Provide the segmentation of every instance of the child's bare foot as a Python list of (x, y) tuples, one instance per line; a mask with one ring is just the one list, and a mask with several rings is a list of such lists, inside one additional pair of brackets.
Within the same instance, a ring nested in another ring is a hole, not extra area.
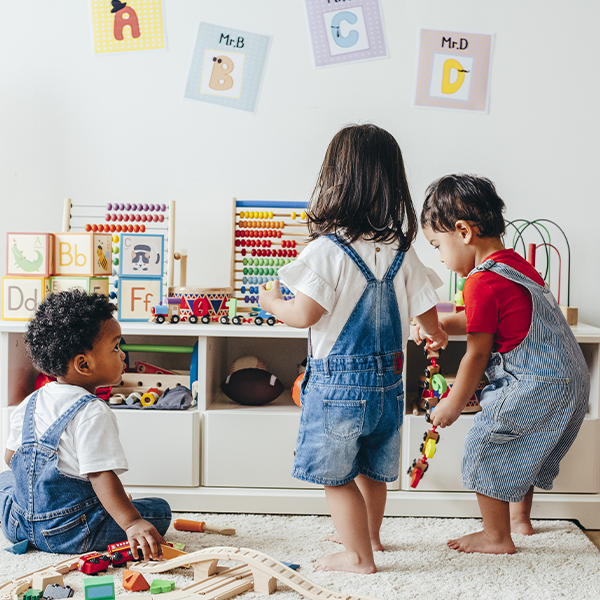
[(324, 556), (315, 561), (314, 565), (316, 570), (331, 571), (341, 571), (364, 574), (370, 574), (378, 572), (374, 563), (366, 564), (354, 564), (350, 562), (347, 551), (335, 554)]
[(515, 547), (511, 538), (499, 540), (493, 540), (487, 535), (485, 531), (482, 531), (467, 535), (460, 538), (448, 541), (447, 544), (450, 548), (461, 552), (472, 553), (509, 554), (515, 553)]
[[(381, 551), (385, 551), (385, 549), (383, 545), (382, 545), (380, 541), (373, 541), (371, 542), (372, 546), (372, 551), (375, 552)], [(328, 540), (335, 543), (342, 544), (341, 540), (338, 534), (336, 533), (335, 533), (329, 537)]]
[(522, 535), (528, 535), (526, 536), (532, 535), (535, 533), (532, 525), (530, 520), (515, 520), (511, 519), (511, 533), (514, 533)]

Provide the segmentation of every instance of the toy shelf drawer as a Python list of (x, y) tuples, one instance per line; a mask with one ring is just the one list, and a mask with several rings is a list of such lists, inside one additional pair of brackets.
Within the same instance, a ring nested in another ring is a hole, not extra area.
[[(600, 421), (594, 418), (586, 417), (575, 441), (569, 451), (560, 464), (560, 472), (554, 483), (551, 493), (598, 493), (600, 486), (598, 473), (600, 461), (599, 456), (599, 445)], [(434, 457), (429, 460), (429, 467), (415, 491), (465, 491), (462, 486), (461, 469), (463, 443), (474, 417), (470, 415), (462, 415), (451, 427), (437, 430), (440, 436)], [(403, 428), (403, 446), (401, 480), (401, 489), (411, 491), (407, 471), (414, 459), (421, 456), (419, 449), (425, 432), (432, 429), (423, 416), (406, 415)], [(582, 461), (585, 465), (586, 476), (582, 476)]]
[(231, 410), (208, 410), (204, 413), (203, 424), (204, 429), (203, 436), (204, 443), (203, 462), (203, 485), (210, 487), (285, 488), (315, 488), (319, 487), (292, 478), (290, 474), (293, 464), (296, 441), (300, 417), (300, 409), (296, 407), (264, 407), (242, 407)]
[(115, 409), (114, 413), (118, 421), (120, 438), (129, 464), (129, 470), (120, 477), (124, 485), (151, 486), (195, 487), (199, 485), (200, 466), (200, 421), (198, 411), (194, 409), (186, 410), (151, 410)]

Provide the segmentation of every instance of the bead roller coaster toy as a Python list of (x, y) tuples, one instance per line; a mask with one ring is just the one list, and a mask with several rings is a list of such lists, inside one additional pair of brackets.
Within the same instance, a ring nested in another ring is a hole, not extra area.
[[(440, 367), (436, 364), (440, 353), (426, 349), (425, 352), (431, 364), (426, 368), (425, 373), (424, 380), (427, 384), (423, 390), (421, 395), (425, 408), (431, 411), (425, 414), (426, 422), (430, 422), (430, 414), (440, 401), (448, 395), (449, 389), (446, 380), (440, 373)], [(437, 427), (434, 424), (431, 429), (424, 434), (423, 441), (420, 447), (420, 451), (422, 456), (414, 460), (411, 466), (408, 470), (410, 488), (416, 488), (423, 475), (429, 466), (428, 460), (435, 455), (437, 443), (439, 442), (440, 435), (436, 432)]]
[[(234, 308), (241, 322), (260, 324), (265, 321), (269, 324), (275, 324), (275, 318), (261, 310), (258, 304), (258, 292), (261, 284), (266, 283), (269, 288), (278, 277), (278, 269), (294, 260), (309, 241), (306, 215), (307, 203), (296, 201), (255, 201), (234, 199), (232, 268), (231, 273), (231, 286), (233, 293)], [(294, 298), (290, 290), (282, 286), (281, 290), (285, 299)]]

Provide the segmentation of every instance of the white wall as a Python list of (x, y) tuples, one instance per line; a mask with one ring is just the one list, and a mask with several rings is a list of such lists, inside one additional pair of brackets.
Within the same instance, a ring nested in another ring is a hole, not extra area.
[[(302, 0), (164, 0), (168, 51), (96, 56), (92, 55), (88, 0), (0, 0), (0, 196), (3, 215), (0, 226), (0, 272), (5, 272), (5, 231), (59, 231), (63, 197), (84, 203), (177, 201), (176, 248), (187, 247), (189, 254), (188, 283), (210, 286), (225, 285), (229, 282), (231, 199), (307, 199), (329, 140), (344, 123), (373, 122), (395, 133), (403, 150), (416, 207), (420, 209), (426, 185), (442, 174), (459, 171), (483, 174), (494, 180), (508, 207), (507, 218), (548, 218), (560, 223), (572, 243), (571, 304), (580, 308), (580, 320), (600, 326), (600, 276), (595, 252), (599, 217), (597, 180), (600, 80), (595, 73), (600, 5), (593, 0), (504, 0), (492, 3), (479, 0), (381, 0), (390, 58), (317, 70), (313, 68)], [(495, 33), (489, 115), (411, 109), (418, 27)], [(198, 22), (203, 21), (274, 36), (256, 115), (182, 98)], [(447, 280), (446, 270), (420, 235), (417, 247), (421, 257)]]

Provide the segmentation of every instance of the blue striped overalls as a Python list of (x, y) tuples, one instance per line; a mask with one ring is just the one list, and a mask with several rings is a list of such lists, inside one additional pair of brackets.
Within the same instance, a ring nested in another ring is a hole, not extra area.
[(527, 336), (517, 347), (505, 353), (492, 353), (486, 372), (490, 384), (483, 391), (481, 397), (482, 411), (476, 415), (464, 443), (462, 470), (463, 486), (487, 496), (509, 502), (520, 502), (532, 485), (549, 491), (559, 471), (559, 464), (575, 439), (587, 410), (590, 386), (589, 373), (581, 350), (554, 297), (548, 288), (540, 285), (505, 264), (487, 260), (470, 273), (489, 270), (527, 288), (531, 293), (533, 305), (532, 322)]
[(403, 262), (404, 252), (398, 252), (383, 279), (378, 281), (355, 250), (330, 236), (331, 240), (345, 252), (365, 277), (367, 283), (364, 291), (327, 357), (320, 359), (308, 357), (301, 395), (302, 412), (292, 476), (312, 483), (332, 486), (346, 484), (361, 474), (378, 481), (389, 482), (398, 478), (400, 447), (400, 429), (403, 421), (404, 395), (402, 376), (402, 331), (399, 310), (394, 287), (394, 279)]

